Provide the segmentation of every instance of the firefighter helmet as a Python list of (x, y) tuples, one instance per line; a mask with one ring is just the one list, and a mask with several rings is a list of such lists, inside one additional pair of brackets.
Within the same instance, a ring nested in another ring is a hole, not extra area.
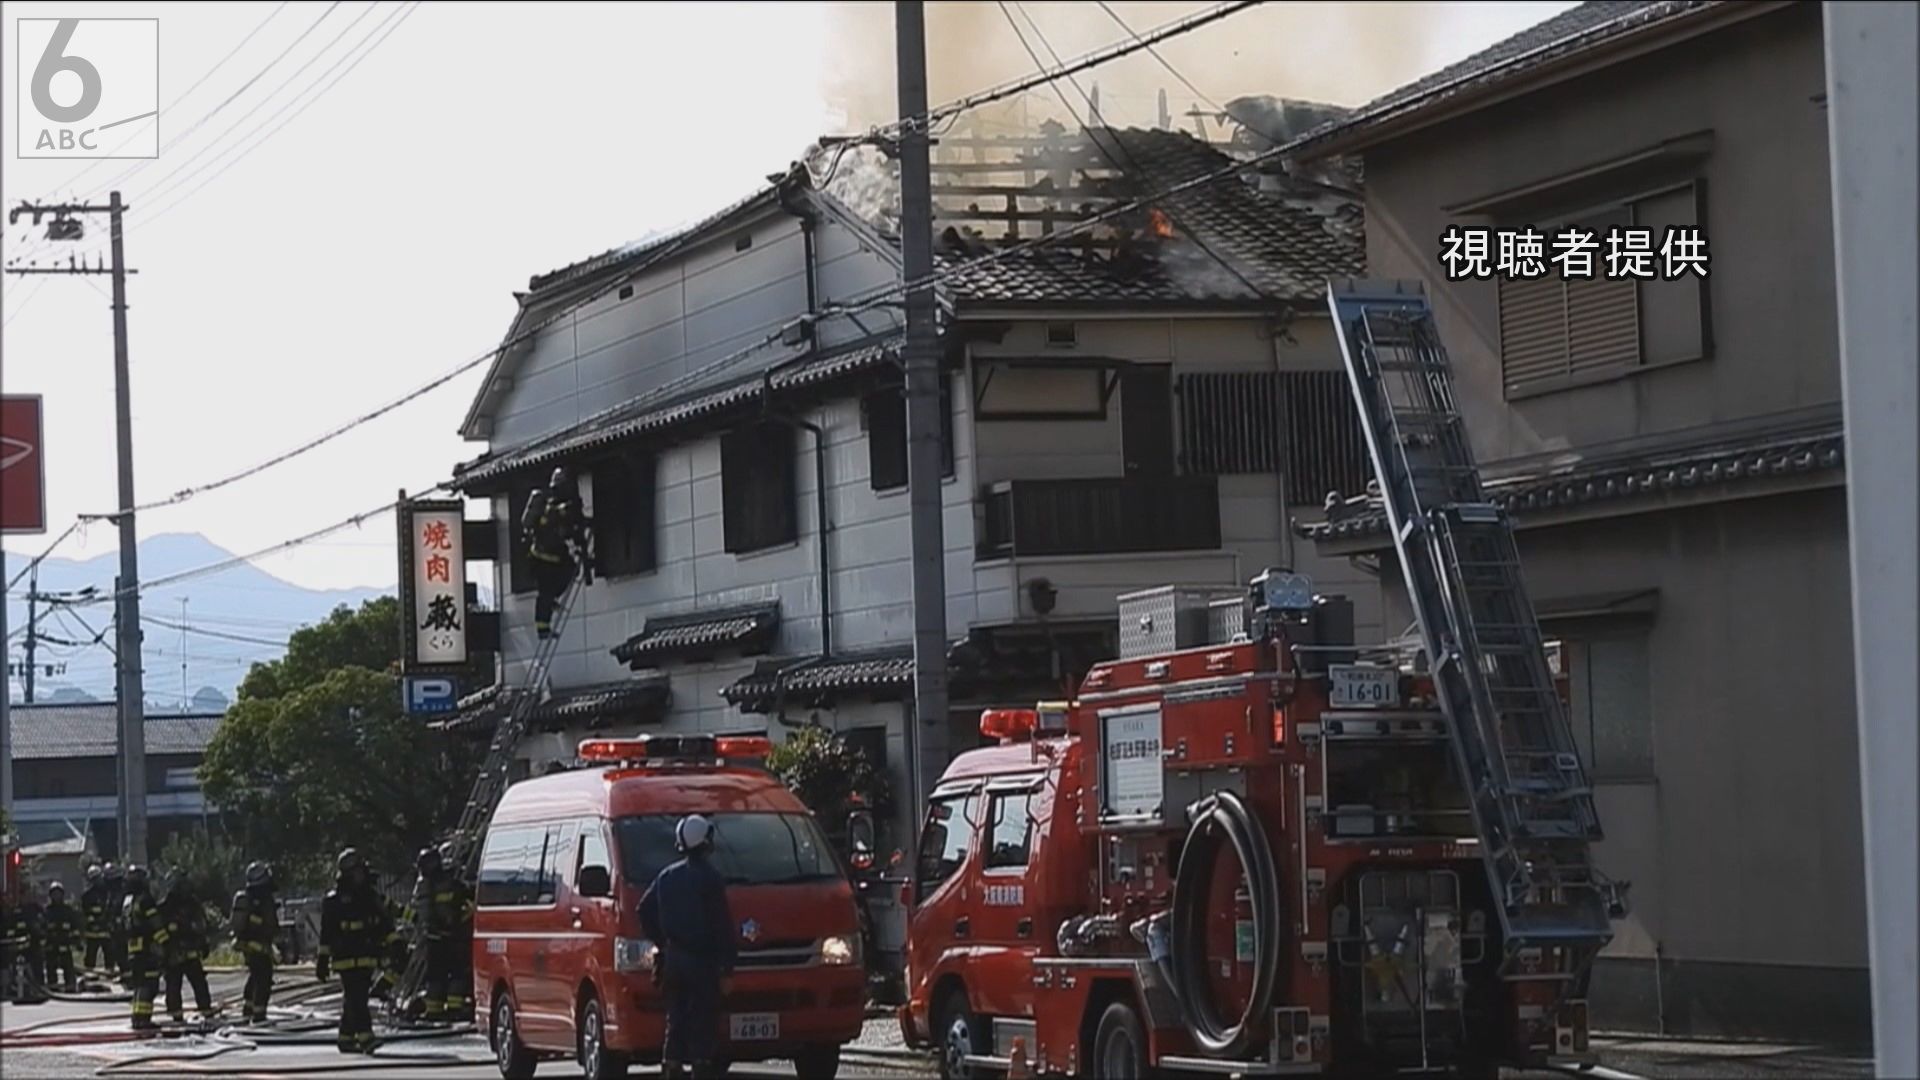
[(450, 864), (454, 861), (455, 853), (455, 846), (453, 840), (449, 840), (442, 843), (438, 849), (438, 853), (443, 864)]
[(567, 470), (563, 467), (556, 467), (550, 475), (550, 488), (557, 490), (563, 489), (569, 486), (571, 479)]
[(136, 864), (125, 867), (124, 876), (128, 888), (138, 890), (146, 889), (149, 882), (149, 876), (146, 867)]
[(113, 862), (108, 862), (105, 866), (104, 875), (109, 882), (123, 880), (127, 875), (127, 869)]
[(365, 859), (356, 848), (348, 847), (341, 851), (336, 861), (336, 870), (339, 875), (344, 876), (356, 870), (364, 871), (368, 868)]
[(89, 885), (97, 884), (103, 881), (104, 877), (104, 869), (98, 864), (94, 864), (87, 867), (85, 873), (85, 878)]
[(420, 873), (425, 874), (436, 872), (441, 868), (443, 859), (441, 851), (434, 847), (425, 847), (420, 850), (416, 858), (416, 868)]
[(48, 895), (50, 899), (56, 899), (64, 897), (66, 890), (64, 884), (58, 881), (54, 881), (48, 887)]
[(264, 861), (254, 861), (249, 864), (245, 872), (245, 884), (250, 887), (259, 887), (271, 884), (273, 877), (272, 867)]
[(707, 847), (712, 841), (712, 823), (705, 817), (698, 814), (689, 814), (681, 819), (676, 828), (676, 839), (679, 849), (683, 852), (691, 852)]

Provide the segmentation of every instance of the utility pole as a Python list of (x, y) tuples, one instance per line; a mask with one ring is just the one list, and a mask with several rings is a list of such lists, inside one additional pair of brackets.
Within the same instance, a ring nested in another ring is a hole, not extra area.
[(183, 715), (188, 712), (189, 690), (189, 666), (188, 657), (189, 647), (187, 614), (188, 598), (183, 596), (179, 599), (182, 611), (180, 633), (182, 692), (178, 711)]
[(116, 658), (120, 784), (121, 862), (147, 862), (146, 770), (144, 748), (144, 708), (138, 592), (137, 537), (135, 527), (126, 294), (123, 223), (124, 206), (119, 191), (113, 191), (106, 205), (23, 203), (9, 212), (10, 224), (30, 213), (36, 226), (50, 214), (47, 238), (56, 241), (78, 241), (86, 232), (80, 217), (104, 214), (109, 216), (111, 268), (70, 259), (65, 267), (14, 267), (6, 271), (15, 274), (111, 274), (118, 465), (118, 512), (120, 572), (116, 585)]
[(25, 704), (32, 705), (35, 700), (35, 678), (37, 631), (37, 612), (39, 597), (37, 586), (37, 564), (30, 569), (28, 595), (28, 616), (25, 645), (25, 667), (23, 673), (23, 694)]
[(1868, 952), (1877, 1076), (1920, 1076), (1920, 1041), (1913, 1021), (1920, 1001), (1920, 936), (1916, 936), (1916, 750), (1920, 745), (1920, 706), (1916, 706), (1914, 657), (1920, 649), (1920, 616), (1915, 615), (1920, 547), (1915, 505), (1920, 502), (1920, 367), (1913, 303), (1920, 279), (1915, 260), (1920, 241), (1915, 170), (1920, 24), (1914, 5), (1845, 2), (1823, 5), (1829, 153), (1845, 438), (1856, 702), (1861, 785)]
[(895, 4), (898, 105), (902, 128), (899, 146), (903, 275), (909, 287), (905, 297), (906, 337), (904, 360), (907, 416), (915, 671), (914, 714), (904, 733), (911, 787), (909, 805), (920, 805), (930, 783), (946, 766), (949, 725), (946, 610), (941, 480), (940, 355), (933, 284), (932, 231), (924, 5), (920, 0), (898, 0)]

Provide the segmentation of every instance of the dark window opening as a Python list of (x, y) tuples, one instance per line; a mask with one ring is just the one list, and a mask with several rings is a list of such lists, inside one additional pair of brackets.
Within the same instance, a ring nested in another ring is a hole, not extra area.
[(632, 285), (626, 285), (621, 287), (618, 293), (618, 299), (625, 300), (632, 298), (634, 293), (634, 289)]
[(508, 493), (507, 522), (509, 559), (508, 564), (509, 589), (516, 595), (531, 593), (536, 588), (531, 569), (528, 542), (520, 524), (534, 485), (530, 480), (512, 485)]
[(1180, 377), (1181, 463), (1190, 475), (1285, 474), (1288, 503), (1301, 507), (1320, 507), (1328, 493), (1357, 494), (1371, 478), (1371, 466), (1345, 372), (1341, 371), (1187, 372)]
[(798, 538), (795, 429), (777, 421), (767, 421), (727, 433), (721, 439), (724, 548), (728, 553), (747, 553), (795, 542)]
[(1073, 347), (1077, 342), (1077, 325), (1067, 321), (1066, 323), (1049, 323), (1046, 327), (1046, 344), (1055, 347)]
[(603, 461), (593, 466), (592, 477), (594, 543), (598, 572), (608, 578), (647, 572), (656, 568), (655, 461), (650, 455), (631, 453)]
[[(867, 427), (871, 486), (877, 492), (905, 487), (909, 481), (906, 406), (904, 391), (896, 387), (870, 393), (862, 402)], [(941, 461), (943, 479), (955, 476), (954, 438), (954, 414), (951, 390), (951, 379), (943, 375), (941, 379)]]
[(734, 251), (739, 252), (748, 250), (752, 244), (752, 234), (746, 234), (737, 238), (734, 245)]

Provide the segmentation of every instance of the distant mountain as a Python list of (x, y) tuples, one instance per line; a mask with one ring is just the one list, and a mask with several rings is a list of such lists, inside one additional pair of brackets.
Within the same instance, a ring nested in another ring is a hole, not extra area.
[[(144, 590), (141, 599), (143, 629), (143, 679), (150, 710), (160, 711), (199, 710), (219, 697), (222, 708), (253, 663), (282, 656), (288, 636), (297, 628), (320, 621), (340, 605), (355, 606), (391, 590), (360, 588), (317, 591), (292, 584), (245, 562), (220, 571)], [(41, 609), (36, 664), (65, 664), (65, 672), (37, 679), (36, 700), (75, 700), (80, 692), (98, 700), (112, 700), (115, 688), (111, 595), (118, 569), (117, 551), (84, 560), (48, 559), (39, 566), (38, 585), (42, 593), (72, 592), (91, 587), (98, 591), (94, 603)], [(235, 558), (233, 554), (198, 534), (164, 534), (142, 539), (138, 551), (141, 578), (151, 581)], [(10, 660), (22, 660), (27, 610), (24, 580), (19, 590), (7, 596)]]

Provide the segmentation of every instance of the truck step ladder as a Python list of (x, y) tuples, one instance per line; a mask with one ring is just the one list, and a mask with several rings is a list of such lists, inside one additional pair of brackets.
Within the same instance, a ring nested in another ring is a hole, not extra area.
[(1484, 491), (1452, 389), (1451, 368), (1423, 288), (1418, 282), (1342, 280), (1329, 283), (1329, 303), (1383, 503), (1473, 814), (1505, 941), (1503, 977), (1580, 981), (1592, 959), (1611, 939), (1610, 916), (1621, 910), (1621, 889), (1594, 871), (1589, 848), (1602, 837), (1592, 792), (1547, 660), (1544, 640), (1524, 587), (1511, 522)]
[[(481, 849), (479, 839), (508, 786), (509, 769), (534, 713), (546, 695), (550, 669), (581, 588), (579, 572), (556, 603), (550, 635), (539, 642), (524, 678), (515, 689), (508, 713), (498, 721), (487, 754), (454, 832), (447, 839), (452, 845), (452, 857), (444, 861), (447, 870), (469, 883), (477, 883), (477, 866)], [(408, 962), (390, 1003), (397, 1010), (424, 984), (426, 961), (424, 921), (416, 917), (414, 926), (408, 929)]]

